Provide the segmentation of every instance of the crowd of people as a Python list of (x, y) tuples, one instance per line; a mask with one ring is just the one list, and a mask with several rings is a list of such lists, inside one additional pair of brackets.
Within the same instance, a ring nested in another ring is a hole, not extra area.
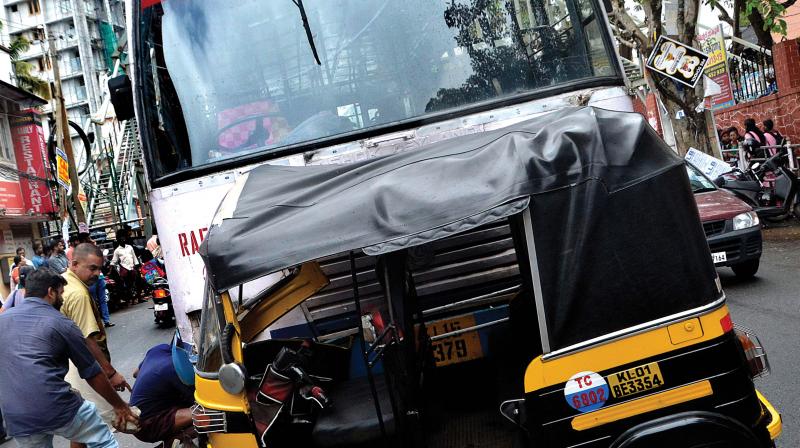
[[(18, 447), (51, 447), (55, 435), (69, 439), (72, 447), (118, 447), (113, 431), (129, 432), (146, 442), (169, 441), (191, 427), (190, 407), (193, 401), (193, 377), (180, 378), (173, 364), (171, 347), (162, 345), (150, 349), (134, 375), (138, 379), (132, 388), (123, 374), (113, 366), (105, 329), (111, 325), (106, 312), (101, 311), (100, 290), (106, 289), (100, 282), (106, 255), (86, 234), (72, 239), (68, 248), (58, 240), (46, 250), (40, 242), (34, 245), (35, 256), (28, 260), (24, 248), (18, 249), (12, 272), (13, 288), (0, 311), (0, 374), (0, 443), (8, 435), (14, 438)], [(133, 270), (139, 261), (124, 235), (112, 259)], [(130, 403), (126, 403), (117, 392), (132, 391)]]
[[(786, 144), (786, 139), (775, 127), (772, 119), (764, 119), (760, 128), (754, 118), (746, 118), (743, 123), (743, 133), (740, 133), (736, 126), (732, 126), (726, 129), (717, 129), (718, 135), (723, 150), (731, 150), (738, 149), (741, 145), (746, 149), (751, 157), (768, 157), (777, 153), (777, 147)], [(734, 153), (722, 153), (727, 161), (731, 161), (739, 156)]]

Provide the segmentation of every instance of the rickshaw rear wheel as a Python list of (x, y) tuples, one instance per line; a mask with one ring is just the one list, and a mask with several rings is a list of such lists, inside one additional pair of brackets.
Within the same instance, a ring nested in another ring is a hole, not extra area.
[[(707, 412), (684, 412), (640, 424), (622, 434), (611, 446), (611, 448), (647, 448), (674, 447), (709, 448), (764, 448), (771, 445), (760, 442), (752, 430), (741, 423), (724, 415)], [(685, 441), (681, 444), (676, 444), (676, 440)]]

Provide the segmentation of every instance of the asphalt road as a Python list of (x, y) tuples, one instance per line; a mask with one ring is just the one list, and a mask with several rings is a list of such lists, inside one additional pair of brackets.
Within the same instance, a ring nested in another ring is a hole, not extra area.
[[(784, 431), (778, 442), (778, 448), (800, 447), (800, 432), (797, 428), (800, 423), (800, 369), (797, 364), (800, 357), (800, 226), (786, 228), (776, 228), (765, 231), (764, 253), (762, 257), (761, 267), (755, 279), (744, 281), (738, 280), (729, 269), (722, 267), (719, 271), (734, 321), (755, 331), (768, 351), (772, 372), (769, 376), (757, 380), (757, 386), (781, 413), (784, 421)], [(133, 384), (132, 373), (149, 348), (160, 343), (169, 343), (174, 329), (157, 329), (152, 320), (152, 303), (146, 302), (112, 314), (112, 319), (117, 325), (108, 331), (109, 343), (114, 365)], [(151, 447), (155, 445), (140, 442), (130, 435), (117, 434), (121, 447), (128, 448)], [(59, 448), (68, 447), (68, 443), (62, 439), (56, 441), (55, 446)], [(122, 397), (128, 398), (127, 391)]]
[(767, 351), (772, 370), (769, 376), (756, 380), (756, 385), (773, 405), (781, 412), (783, 420), (783, 433), (778, 440), (778, 447), (792, 448), (800, 446), (800, 369), (798, 362), (800, 358), (800, 227), (766, 229), (764, 249), (757, 277), (749, 281), (739, 281), (730, 269), (722, 268), (719, 272), (734, 322), (750, 328), (760, 339)]

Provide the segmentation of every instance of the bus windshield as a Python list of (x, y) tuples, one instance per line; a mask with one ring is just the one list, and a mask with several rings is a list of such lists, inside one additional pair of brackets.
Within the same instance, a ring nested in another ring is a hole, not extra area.
[(198, 167), (238, 156), (267, 153), (292, 145), (304, 144), (412, 121), (583, 79), (618, 76), (608, 46), (607, 29), (594, 0), (275, 0), (205, 1), (163, 0), (146, 2), (138, 11), (136, 77), (145, 123), (140, 123), (152, 175), (156, 178), (188, 168)]

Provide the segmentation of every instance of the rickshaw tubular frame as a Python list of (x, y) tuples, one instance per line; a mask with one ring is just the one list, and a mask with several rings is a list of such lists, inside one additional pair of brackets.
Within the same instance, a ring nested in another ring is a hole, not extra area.
[(537, 255), (533, 232), (531, 212), (531, 204), (522, 213), (522, 218), (529, 261), (531, 278), (538, 321), (542, 347), (544, 355), (550, 353), (550, 344), (545, 315), (545, 311)]
[(383, 416), (371, 367), (366, 350), (366, 343), (363, 336), (364, 332), (363, 323), (361, 319), (362, 314), (358, 284), (354, 251), (350, 251), (349, 256), (353, 292), (354, 304), (356, 311), (359, 330), (358, 338), (360, 344), (362, 357), (366, 368), (366, 372), (380, 428), (382, 436), (385, 442), (389, 442), (385, 427)]
[(542, 361), (547, 361), (556, 359), (586, 350), (595, 347), (615, 342), (622, 339), (656, 329), (663, 328), (680, 321), (688, 318), (701, 316), (722, 307), (726, 301), (726, 297), (723, 291), (720, 298), (706, 305), (682, 312), (624, 329), (620, 330), (542, 355)]

